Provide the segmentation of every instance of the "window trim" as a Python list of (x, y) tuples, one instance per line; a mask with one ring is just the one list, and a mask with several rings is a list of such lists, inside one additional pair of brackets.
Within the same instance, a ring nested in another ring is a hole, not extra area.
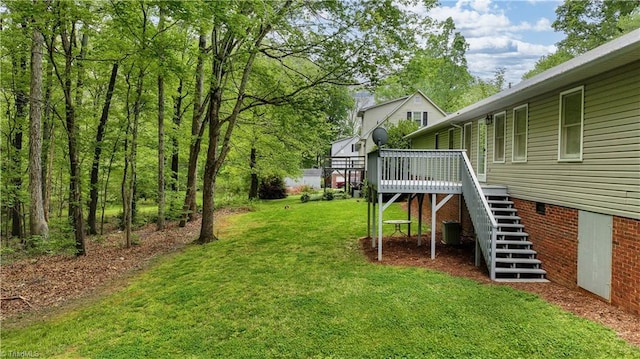
[[(528, 160), (528, 124), (529, 120), (528, 111), (528, 103), (523, 105), (513, 108), (512, 113), (512, 163), (526, 163)], [(515, 139), (516, 135), (516, 111), (525, 108), (525, 129), (524, 134), (525, 138), (524, 143), (524, 159), (515, 159), (516, 145)]]
[[(501, 112), (500, 112), (493, 115), (493, 157), (493, 163), (506, 163), (506, 145), (507, 133), (506, 129), (507, 117), (506, 110)], [(503, 152), (502, 150), (503, 160), (496, 160), (496, 124), (495, 126), (496, 120), (496, 116), (504, 116), (503, 123)]]
[[(564, 91), (559, 94), (559, 108), (558, 127), (557, 160), (559, 162), (583, 162), (584, 142), (584, 120), (585, 104), (584, 100), (585, 96), (584, 85), (576, 87)], [(579, 90), (581, 93), (581, 102), (580, 125), (580, 148), (578, 157), (572, 158), (562, 158), (563, 133), (562, 131), (563, 125), (563, 96), (578, 92)]]
[(428, 124), (428, 111), (406, 111), (407, 113), (406, 119), (417, 123), (418, 121), (414, 119), (414, 114), (419, 113), (420, 115), (419, 128), (426, 127)]

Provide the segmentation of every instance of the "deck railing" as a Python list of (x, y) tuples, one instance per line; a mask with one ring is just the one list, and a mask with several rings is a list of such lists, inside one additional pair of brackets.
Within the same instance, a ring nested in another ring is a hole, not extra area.
[(365, 156), (334, 156), (332, 157), (325, 158), (324, 165), (325, 168), (345, 169), (364, 169), (365, 165)]
[[(381, 193), (414, 193), (418, 192), (441, 193), (460, 193), (461, 189), (460, 167), (462, 150), (413, 150), (383, 149), (378, 152), (370, 153), (368, 159), (368, 179)], [(380, 170), (380, 176), (376, 175)]]
[(475, 229), (478, 243), (492, 278), (495, 279), (495, 260), (497, 224), (469, 160), (464, 150), (416, 150), (383, 149), (368, 154), (367, 163), (367, 181), (380, 193), (462, 193)]
[(460, 165), (460, 169), (462, 180), (462, 193), (475, 229), (477, 243), (480, 247), (490, 274), (491, 280), (495, 280), (496, 243), (497, 235), (497, 223), (475, 174), (466, 153), (462, 153), (463, 160)]

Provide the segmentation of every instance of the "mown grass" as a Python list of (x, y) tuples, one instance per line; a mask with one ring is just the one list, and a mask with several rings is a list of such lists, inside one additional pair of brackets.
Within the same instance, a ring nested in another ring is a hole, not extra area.
[[(180, 254), (168, 257), (134, 278), (126, 288), (85, 307), (61, 314), (53, 318), (2, 331), (2, 352), (36, 352), (40, 357), (149, 358), (179, 357), (204, 358), (222, 357), (249, 358), (279, 357), (342, 358), (404, 357), (409, 358), (607, 358), (640, 357), (640, 351), (617, 338), (612, 331), (547, 304), (533, 295), (502, 286), (486, 285), (422, 269), (384, 266), (367, 262), (358, 248), (357, 238), (366, 232), (366, 204), (355, 200), (302, 203), (289, 199), (258, 204), (256, 211), (231, 217), (220, 235), (221, 240), (205, 246), (192, 246)], [(395, 205), (387, 210), (387, 218), (402, 218), (402, 211)]]

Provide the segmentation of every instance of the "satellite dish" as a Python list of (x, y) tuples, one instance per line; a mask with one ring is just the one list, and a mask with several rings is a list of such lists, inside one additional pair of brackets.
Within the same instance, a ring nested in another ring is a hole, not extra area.
[(383, 128), (379, 127), (375, 129), (374, 130), (372, 134), (372, 138), (375, 144), (379, 147), (387, 143), (388, 139), (388, 134), (386, 130)]

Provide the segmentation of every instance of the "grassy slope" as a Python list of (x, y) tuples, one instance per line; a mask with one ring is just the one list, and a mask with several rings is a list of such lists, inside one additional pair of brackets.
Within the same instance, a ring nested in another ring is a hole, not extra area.
[[(640, 357), (640, 352), (618, 339), (612, 331), (557, 309), (531, 295), (502, 286), (489, 286), (421, 269), (389, 267), (368, 263), (359, 252), (356, 238), (365, 234), (366, 204), (354, 200), (300, 204), (292, 199), (261, 204), (256, 212), (238, 215), (230, 219), (230, 225), (220, 233), (221, 240), (206, 246), (189, 247), (184, 253), (167, 258), (133, 280), (129, 287), (87, 307), (24, 328), (2, 330), (2, 352), (31, 351), (41, 356), (129, 358), (138, 357), (341, 357), (404, 357), (553, 358)], [(384, 215), (388, 218), (403, 218), (398, 206), (391, 206)]]

